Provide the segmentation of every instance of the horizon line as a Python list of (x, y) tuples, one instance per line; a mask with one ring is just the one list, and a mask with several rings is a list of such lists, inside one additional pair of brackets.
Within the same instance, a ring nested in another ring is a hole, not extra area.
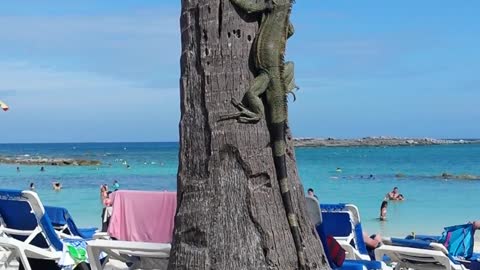
[[(15, 144), (100, 144), (105, 143), (103, 144), (124, 143), (179, 143), (179, 141), (88, 141), (84, 142), (0, 142), (0, 145)], [(336, 140), (351, 140), (367, 138), (377, 138), (384, 137), (400, 139), (423, 139), (427, 138), (439, 140), (480, 140), (480, 138), (446, 138), (424, 137), (403, 137), (397, 136), (399, 137), (393, 136), (364, 136), (360, 137), (340, 138), (336, 138), (332, 136), (322, 137), (297, 136), (293, 139), (306, 139), (304, 138), (313, 139), (323, 139), (332, 138)]]

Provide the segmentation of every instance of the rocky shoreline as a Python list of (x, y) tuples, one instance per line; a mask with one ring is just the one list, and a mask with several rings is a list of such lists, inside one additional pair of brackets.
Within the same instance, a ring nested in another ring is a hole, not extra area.
[(446, 139), (420, 138), (409, 138), (387, 137), (364, 137), (366, 138), (352, 139), (319, 138), (294, 138), (294, 146), (299, 147), (339, 147), (374, 146), (411, 146), (430, 145), (453, 144), (473, 144), (480, 143), (480, 139), (470, 140), (464, 140), (460, 139), (456, 140)]
[(73, 159), (71, 158), (45, 158), (37, 157), (39, 158), (31, 157), (16, 157), (0, 156), (0, 164), (6, 164), (29, 165), (40, 165), (63, 166), (96, 166), (101, 165), (101, 162), (97, 160)]

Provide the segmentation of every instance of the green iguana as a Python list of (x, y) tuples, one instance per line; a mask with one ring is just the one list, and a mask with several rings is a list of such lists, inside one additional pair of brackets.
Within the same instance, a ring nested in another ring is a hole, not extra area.
[(300, 232), (297, 216), (294, 212), (287, 174), (286, 155), (287, 100), (285, 96), (295, 88), (293, 72), (294, 67), (292, 62), (285, 63), (284, 58), (287, 39), (295, 32), (289, 19), (291, 11), (293, 0), (270, 0), (255, 2), (255, 0), (229, 0), (236, 6), (249, 13), (261, 13), (262, 17), (259, 29), (253, 47), (254, 65), (258, 73), (243, 99), (243, 104), (232, 99), (233, 105), (238, 108), (239, 112), (222, 118), (225, 119), (235, 119), (243, 123), (257, 123), (265, 114), (265, 109), (260, 95), (266, 94), (267, 121), (269, 126), (275, 169), (281, 192), (284, 206), (297, 253), (299, 269), (305, 269), (305, 259), (303, 243)]

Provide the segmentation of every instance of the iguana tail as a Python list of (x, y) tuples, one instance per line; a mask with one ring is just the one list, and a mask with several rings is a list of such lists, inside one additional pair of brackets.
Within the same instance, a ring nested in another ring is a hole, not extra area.
[(271, 137), (273, 145), (272, 148), (276, 173), (280, 188), (283, 203), (286, 213), (292, 235), (297, 253), (299, 268), (301, 270), (305, 269), (305, 258), (301, 236), (297, 216), (294, 211), (287, 174), (286, 153), (286, 142), (285, 138), (286, 132), (286, 122), (283, 121), (279, 123), (272, 123), (271, 128)]

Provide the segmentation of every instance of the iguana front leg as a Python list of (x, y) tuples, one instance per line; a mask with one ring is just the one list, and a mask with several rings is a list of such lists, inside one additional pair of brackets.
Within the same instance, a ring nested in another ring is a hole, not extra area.
[(283, 80), (286, 86), (287, 93), (289, 93), (293, 91), (294, 89), (298, 88), (295, 83), (294, 76), (294, 63), (290, 61), (289, 61), (285, 63), (284, 67), (283, 76)]
[(290, 20), (289, 22), (288, 31), (287, 35), (287, 39), (291, 37), (293, 35), (295, 31), (294, 32), (294, 27), (292, 23), (291, 22)]
[(250, 88), (245, 94), (241, 104), (234, 99), (232, 99), (232, 104), (240, 111), (237, 113), (225, 116), (220, 118), (220, 121), (231, 119), (236, 119), (242, 123), (255, 123), (259, 121), (264, 115), (264, 106), (261, 98), (260, 97), (266, 90), (270, 82), (270, 78), (266, 72), (262, 72), (254, 79)]
[(268, 0), (263, 2), (257, 3), (253, 0), (230, 0), (230, 1), (243, 10), (248, 13), (250, 13), (261, 12), (267, 9), (271, 9), (273, 4), (273, 0)]

